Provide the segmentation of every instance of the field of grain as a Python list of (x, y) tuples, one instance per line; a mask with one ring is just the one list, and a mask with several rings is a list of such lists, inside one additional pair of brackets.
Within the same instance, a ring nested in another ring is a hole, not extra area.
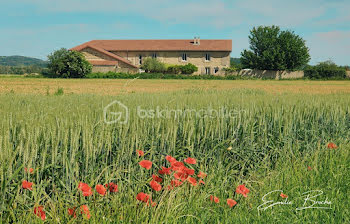
[[(0, 171), (1, 185), (0, 218), (3, 223), (174, 223), (349, 223), (350, 143), (350, 95), (349, 82), (342, 81), (318, 82), (293, 81), (225, 81), (180, 80), (66, 80), (16, 78), (0, 78)], [(186, 178), (179, 176), (178, 165), (165, 159), (167, 154), (182, 162), (188, 157), (196, 159), (196, 163), (185, 162), (181, 169), (195, 171)], [(106, 123), (106, 119), (117, 120), (118, 116), (109, 112), (125, 112), (116, 104), (109, 106), (106, 118), (105, 108), (113, 102), (122, 103), (127, 109), (126, 122)], [(103, 197), (99, 192), (102, 184), (118, 184), (118, 192), (107, 192)], [(160, 190), (153, 185), (152, 174), (162, 178)], [(89, 184), (92, 195), (84, 196), (87, 191), (78, 187), (80, 182)], [(139, 164), (143, 159), (153, 162), (151, 169), (146, 169)], [(171, 167), (171, 174), (158, 174), (162, 167)], [(141, 192), (149, 195), (152, 199), (138, 200)], [(33, 183), (32, 190), (22, 184), (24, 180)], [(237, 204), (229, 207), (227, 199), (233, 199)], [(57, 88), (63, 88), (63, 92), (55, 95)], [(174, 180), (181, 182), (180, 186), (174, 185)], [(237, 187), (245, 186), (243, 193)], [(269, 202), (264, 205), (263, 196)], [(201, 172), (208, 176), (197, 175)]]

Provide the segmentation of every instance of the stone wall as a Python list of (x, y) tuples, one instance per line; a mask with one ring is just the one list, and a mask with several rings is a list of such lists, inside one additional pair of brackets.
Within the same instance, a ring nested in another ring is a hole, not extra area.
[(345, 72), (347, 73), (347, 77), (349, 77), (350, 79), (350, 71)]
[(304, 72), (302, 71), (280, 71), (262, 70), (241, 70), (240, 72), (232, 73), (232, 75), (248, 76), (251, 77), (260, 78), (279, 79), (288, 79), (303, 78), (304, 76)]

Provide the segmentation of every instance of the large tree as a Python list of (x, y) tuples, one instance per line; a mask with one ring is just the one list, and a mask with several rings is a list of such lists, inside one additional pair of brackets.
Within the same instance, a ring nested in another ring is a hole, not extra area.
[(263, 70), (292, 70), (299, 69), (305, 66), (310, 60), (309, 50), (302, 38), (291, 31), (281, 31), (278, 26), (258, 26), (260, 27), (255, 27), (251, 30), (249, 38), (250, 46), (250, 50), (244, 50), (241, 54), (241, 62), (244, 68), (258, 69)]
[(48, 66), (49, 72), (51, 76), (63, 78), (82, 78), (86, 76), (86, 74), (90, 73), (92, 69), (92, 65), (87, 61), (82, 53), (75, 51), (70, 51), (66, 49), (62, 48), (62, 49), (56, 51), (48, 56), (49, 61)]

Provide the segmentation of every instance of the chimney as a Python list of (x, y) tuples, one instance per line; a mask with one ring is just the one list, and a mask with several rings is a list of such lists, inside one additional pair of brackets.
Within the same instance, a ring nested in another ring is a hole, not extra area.
[(200, 45), (200, 37), (198, 35), (197, 40), (197, 45)]
[(193, 45), (197, 45), (197, 37), (194, 37), (194, 40)]

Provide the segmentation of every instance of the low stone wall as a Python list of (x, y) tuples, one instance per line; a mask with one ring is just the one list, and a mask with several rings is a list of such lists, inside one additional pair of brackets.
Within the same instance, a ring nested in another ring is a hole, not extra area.
[(288, 79), (303, 78), (304, 76), (304, 72), (302, 71), (280, 71), (262, 70), (242, 70), (236, 75), (245, 76), (246, 76), (258, 78), (280, 79)]
[(350, 79), (350, 71), (345, 72), (347, 73), (347, 77), (349, 77)]

